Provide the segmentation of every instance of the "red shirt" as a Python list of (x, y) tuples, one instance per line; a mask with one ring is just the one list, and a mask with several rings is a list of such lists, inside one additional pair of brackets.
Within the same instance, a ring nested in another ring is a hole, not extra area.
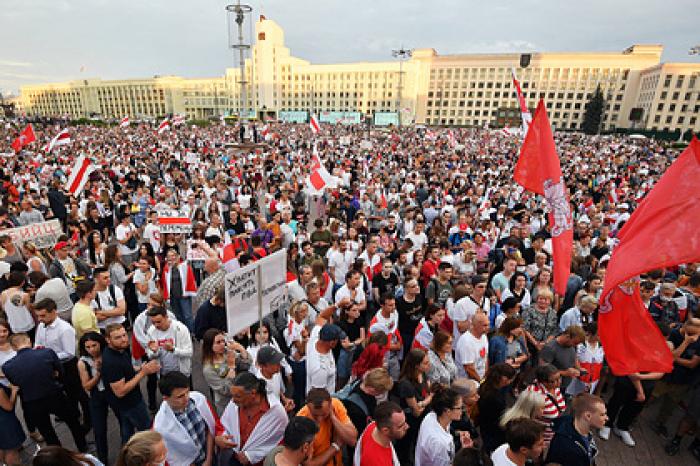
[(440, 261), (434, 261), (430, 259), (426, 259), (423, 263), (420, 273), (424, 288), (429, 284), (431, 278), (437, 274), (438, 268)]
[(384, 447), (377, 443), (372, 436), (372, 434), (376, 427), (376, 425), (373, 421), (366, 429), (362, 436), (362, 440), (360, 460), (360, 466), (393, 466), (393, 457), (391, 445), (388, 447)]

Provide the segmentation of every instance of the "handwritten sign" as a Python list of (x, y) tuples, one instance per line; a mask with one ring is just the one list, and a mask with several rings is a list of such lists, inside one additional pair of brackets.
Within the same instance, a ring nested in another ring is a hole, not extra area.
[(38, 249), (48, 248), (52, 247), (57, 242), (57, 238), (63, 233), (59, 219), (54, 219), (49, 221), (37, 223), (0, 231), (0, 235), (7, 235), (11, 238), (13, 243), (20, 245), (27, 241), (31, 241)]
[(225, 280), (226, 303), (228, 330), (229, 335), (235, 334), (243, 330), (267, 315), (283, 309), (286, 302), (286, 250), (281, 250), (227, 274)]
[(186, 255), (188, 261), (202, 261), (206, 260), (208, 256), (202, 247), (202, 245), (206, 243), (202, 240), (193, 240), (191, 239), (187, 241), (187, 257)]

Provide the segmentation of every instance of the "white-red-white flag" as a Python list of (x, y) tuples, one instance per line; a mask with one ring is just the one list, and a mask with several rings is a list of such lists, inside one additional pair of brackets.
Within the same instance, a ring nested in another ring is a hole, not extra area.
[(121, 119), (119, 126), (119, 127), (124, 128), (129, 127), (130, 123), (130, 120), (128, 116), (125, 116), (125, 117)]
[(453, 148), (457, 145), (457, 140), (455, 136), (453, 131), (450, 129), (449, 131), (448, 129), (447, 136), (449, 141), (450, 147), (454, 147)]
[(527, 135), (530, 124), (532, 120), (532, 116), (526, 104), (519, 81), (518, 81), (516, 76), (515, 69), (511, 68), (513, 84), (515, 88), (518, 101), (521, 113), (522, 125), (522, 135), (523, 141)]
[(170, 129), (170, 122), (168, 118), (167, 117), (159, 124), (158, 131), (157, 129), (158, 134), (162, 134), (163, 132), (171, 130)]
[(52, 152), (53, 148), (59, 145), (65, 145), (71, 143), (71, 138), (68, 129), (62, 129), (44, 148), (46, 152)]
[(82, 191), (90, 175), (96, 168), (96, 167), (86, 155), (82, 154), (76, 161), (70, 172), (68, 180), (65, 187), (68, 192), (77, 198)]
[(313, 134), (316, 134), (320, 132), (320, 126), (318, 121), (314, 115), (311, 115), (310, 118), (309, 125), (311, 130)]
[(306, 181), (309, 189), (312, 193), (318, 194), (322, 193), (325, 188), (334, 188), (336, 185), (336, 180), (325, 168), (317, 152), (315, 146), (311, 162), (311, 171)]
[(264, 140), (268, 140), (271, 135), (270, 132), (270, 128), (268, 124), (266, 124), (262, 127), (261, 132), (261, 134)]

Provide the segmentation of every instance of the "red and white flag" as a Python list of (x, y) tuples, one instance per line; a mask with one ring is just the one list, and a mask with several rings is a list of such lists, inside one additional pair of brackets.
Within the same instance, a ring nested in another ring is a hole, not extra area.
[(513, 84), (515, 88), (520, 109), (521, 113), (522, 123), (523, 141), (526, 137), (532, 120), (532, 116), (526, 104), (519, 81), (518, 81), (516, 76), (515, 69), (511, 68)]
[(241, 267), (237, 258), (237, 251), (234, 243), (230, 242), (223, 248), (222, 255), (222, 262), (224, 266), (225, 272), (229, 273)]
[(171, 130), (170, 129), (170, 122), (168, 118), (165, 118), (159, 125), (157, 132), (158, 134), (162, 134), (163, 132)]
[(119, 127), (124, 128), (129, 127), (130, 123), (130, 120), (128, 116), (125, 116), (125, 117), (121, 119), (119, 126)]
[(311, 173), (307, 178), (307, 185), (310, 191), (316, 194), (322, 193), (324, 189), (335, 187), (336, 183), (334, 177), (327, 171), (314, 147), (314, 153), (312, 157)]
[(447, 136), (449, 141), (450, 147), (454, 148), (457, 144), (457, 140), (455, 136), (453, 131), (450, 129), (449, 131), (448, 129)]
[(318, 134), (320, 131), (320, 126), (318, 121), (314, 115), (310, 115), (309, 125), (311, 130), (313, 134)]
[(262, 128), (261, 130), (261, 134), (264, 140), (267, 140), (271, 137), (270, 130), (269, 124), (265, 124)]
[(82, 154), (76, 161), (70, 172), (68, 180), (65, 187), (67, 191), (75, 197), (79, 196), (88, 180), (91, 173), (96, 170), (96, 167), (86, 155)]
[(571, 259), (573, 244), (573, 223), (569, 197), (561, 171), (560, 164), (544, 102), (540, 99), (529, 131), (522, 145), (519, 158), (514, 170), (514, 180), (527, 190), (544, 196), (549, 208), (549, 222), (551, 229), (553, 252), (553, 264), (554, 288), (557, 294), (564, 297), (570, 270)]
[(182, 125), (186, 123), (186, 117), (182, 115), (175, 115), (173, 118), (172, 122), (173, 126), (178, 126)]
[(59, 145), (63, 145), (70, 144), (71, 140), (70, 134), (67, 128), (62, 130), (44, 147), (45, 151), (50, 153), (53, 149), (55, 147)]
[(22, 148), (32, 142), (36, 141), (36, 137), (31, 124), (29, 124), (19, 135), (12, 143), (11, 146), (15, 151), (15, 152), (19, 152)]
[(694, 137), (687, 149), (678, 157), (644, 198), (617, 235), (619, 242), (614, 249), (607, 269), (599, 317), (599, 330), (607, 361), (615, 375), (621, 376), (639, 372), (670, 372), (673, 368), (673, 356), (666, 343), (665, 339), (643, 303), (639, 291), (638, 275), (652, 270), (667, 268), (684, 263), (700, 262), (700, 215), (688, 215), (700, 202), (700, 192), (697, 188), (697, 181), (700, 177), (700, 142)]

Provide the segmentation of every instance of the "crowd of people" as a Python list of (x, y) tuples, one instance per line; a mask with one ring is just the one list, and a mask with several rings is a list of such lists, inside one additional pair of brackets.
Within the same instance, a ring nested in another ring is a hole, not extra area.
[[(628, 447), (635, 447), (632, 428), (646, 404), (655, 398), (653, 430), (665, 439), (666, 454), (677, 455), (686, 436), (693, 455), (700, 460), (700, 314), (700, 272), (694, 263), (650, 271), (641, 277), (641, 297), (674, 353), (674, 371), (619, 375), (609, 372), (598, 336), (597, 317), (607, 264), (615, 248), (616, 234), (678, 153), (654, 141), (558, 132), (556, 140), (574, 217), (574, 252), (565, 295), (553, 291), (551, 235), (545, 199), (524, 191), (511, 179), (521, 140), (496, 130), (408, 127), (371, 130), (353, 125), (323, 125), (317, 134), (305, 125), (280, 123), (173, 128), (160, 134), (147, 124), (124, 127), (71, 126), (69, 144), (41, 149), (61, 128), (35, 122), (37, 142), (18, 153), (6, 152), (24, 121), (8, 121), (0, 131), (0, 349), (0, 462), (19, 465), (30, 439), (42, 446), (31, 459), (34, 465), (307, 466), (591, 465), (613, 432)], [(230, 332), (226, 297), (224, 255), (228, 249), (241, 267), (282, 249), (287, 253), (287, 304), (244, 331)], [(80, 192), (70, 196), (64, 185), (79, 154), (88, 155), (96, 167)], [(63, 231), (47, 244), (45, 236), (27, 240), (12, 229), (58, 220)], [(319, 191), (307, 182), (316, 155), (335, 180)], [(175, 214), (191, 219), (191, 232), (162, 232), (158, 218)], [(65, 422), (75, 444), (62, 447), (54, 423)], [(110, 441), (107, 428), (111, 410), (118, 423), (121, 442)], [(200, 392), (193, 389), (193, 374), (207, 382)], [(669, 422), (682, 409), (681, 421)]]

